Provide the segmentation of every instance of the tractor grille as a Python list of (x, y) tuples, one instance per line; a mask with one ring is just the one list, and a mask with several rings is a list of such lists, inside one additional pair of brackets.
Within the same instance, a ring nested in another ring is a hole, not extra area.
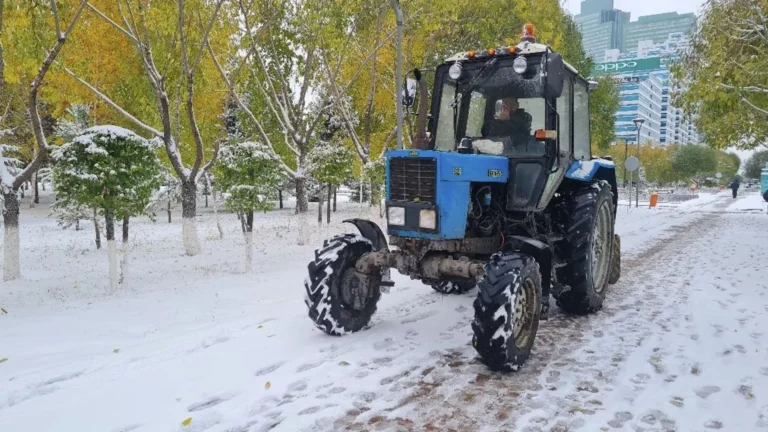
[(390, 159), (390, 201), (416, 202), (435, 204), (436, 198), (436, 184), (437, 180), (436, 167), (436, 160), (432, 158), (398, 157), (394, 157)]

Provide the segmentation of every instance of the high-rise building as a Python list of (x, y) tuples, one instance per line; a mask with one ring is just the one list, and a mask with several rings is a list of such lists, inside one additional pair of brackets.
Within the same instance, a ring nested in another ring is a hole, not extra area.
[(574, 17), (574, 21), (580, 28), (582, 35), (582, 43), (587, 55), (597, 59), (602, 59), (606, 50), (617, 49), (622, 49), (624, 36), (624, 26), (629, 22), (630, 14), (613, 8), (613, 0), (586, 0), (581, 3), (581, 13)]
[(667, 41), (671, 33), (681, 33), (685, 36), (694, 29), (696, 22), (696, 17), (694, 13), (682, 14), (675, 12), (666, 13), (644, 16), (639, 17), (637, 21), (630, 22), (623, 27), (625, 32), (623, 51), (641, 50), (642, 43), (649, 44), (657, 44)]

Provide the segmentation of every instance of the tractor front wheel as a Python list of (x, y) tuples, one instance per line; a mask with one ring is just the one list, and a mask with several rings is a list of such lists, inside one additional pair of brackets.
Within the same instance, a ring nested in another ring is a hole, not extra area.
[(541, 277), (538, 264), (532, 257), (518, 253), (498, 253), (492, 256), (485, 268), (484, 276), (478, 285), (478, 294), (474, 304), (475, 317), (472, 324), (473, 334), (473, 345), (479, 354), (481, 361), (494, 371), (516, 371), (529, 358), (537, 331), (541, 309)]
[(355, 264), (362, 255), (373, 250), (372, 244), (360, 235), (346, 234), (337, 236), (325, 241), (323, 247), (315, 251), (315, 258), (308, 266), (309, 275), (304, 284), (306, 293), (305, 302), (309, 310), (309, 316), (317, 327), (330, 335), (338, 336), (363, 329), (369, 322), (377, 307), (377, 303), (381, 295), (381, 278), (380, 274), (368, 275), (356, 272)]

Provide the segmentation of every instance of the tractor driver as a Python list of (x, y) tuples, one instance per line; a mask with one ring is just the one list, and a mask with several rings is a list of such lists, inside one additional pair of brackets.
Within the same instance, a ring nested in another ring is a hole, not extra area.
[(519, 103), (516, 97), (506, 97), (496, 102), (501, 105), (493, 119), (485, 123), (482, 129), (482, 135), (485, 137), (510, 137), (513, 143), (523, 142), (527, 143), (531, 135), (532, 116), (523, 109), (519, 108)]

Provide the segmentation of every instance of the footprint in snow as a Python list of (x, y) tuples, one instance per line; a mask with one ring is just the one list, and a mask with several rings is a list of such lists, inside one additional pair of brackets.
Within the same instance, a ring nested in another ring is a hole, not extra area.
[(423, 312), (409, 317), (401, 321), (401, 324), (407, 324), (417, 322), (428, 318), (433, 316), (437, 314), (437, 311), (432, 310), (432, 311)]
[(235, 395), (222, 395), (213, 397), (200, 402), (194, 403), (188, 406), (188, 412), (192, 412), (201, 411), (214, 406), (218, 405), (231, 399)]
[(720, 391), (720, 387), (716, 386), (705, 386), (695, 390), (696, 395), (704, 399), (705, 399), (711, 395)]
[(306, 363), (301, 365), (297, 368), (296, 372), (301, 373), (318, 367), (324, 363), (323, 361), (319, 361), (319, 362), (310, 363)]
[(709, 429), (719, 429), (723, 428), (723, 423), (719, 421), (715, 420), (711, 420), (704, 423), (704, 427), (708, 428)]
[(262, 376), (273, 372), (280, 368), (286, 362), (279, 362), (260, 369), (255, 372), (255, 376)]
[(630, 379), (630, 381), (636, 384), (647, 384), (651, 377), (647, 374), (641, 373)]
[(670, 401), (671, 404), (679, 408), (683, 407), (684, 405), (684, 399), (681, 397), (674, 396), (676, 397), (672, 397), (672, 398)]
[(395, 343), (393, 338), (387, 338), (386, 339), (376, 342), (372, 345), (375, 350), (382, 350), (387, 348), (391, 346)]
[(77, 372), (69, 373), (65, 374), (49, 379), (44, 382), (37, 385), (37, 387), (41, 387), (73, 379), (83, 375), (82, 370)]
[(303, 391), (307, 389), (308, 385), (307, 381), (305, 380), (300, 380), (290, 384), (287, 388), (288, 392), (295, 391)]
[(633, 419), (633, 415), (630, 412), (625, 411), (619, 412), (614, 414), (614, 419), (608, 422), (611, 427), (618, 428), (622, 428), (625, 423)]

